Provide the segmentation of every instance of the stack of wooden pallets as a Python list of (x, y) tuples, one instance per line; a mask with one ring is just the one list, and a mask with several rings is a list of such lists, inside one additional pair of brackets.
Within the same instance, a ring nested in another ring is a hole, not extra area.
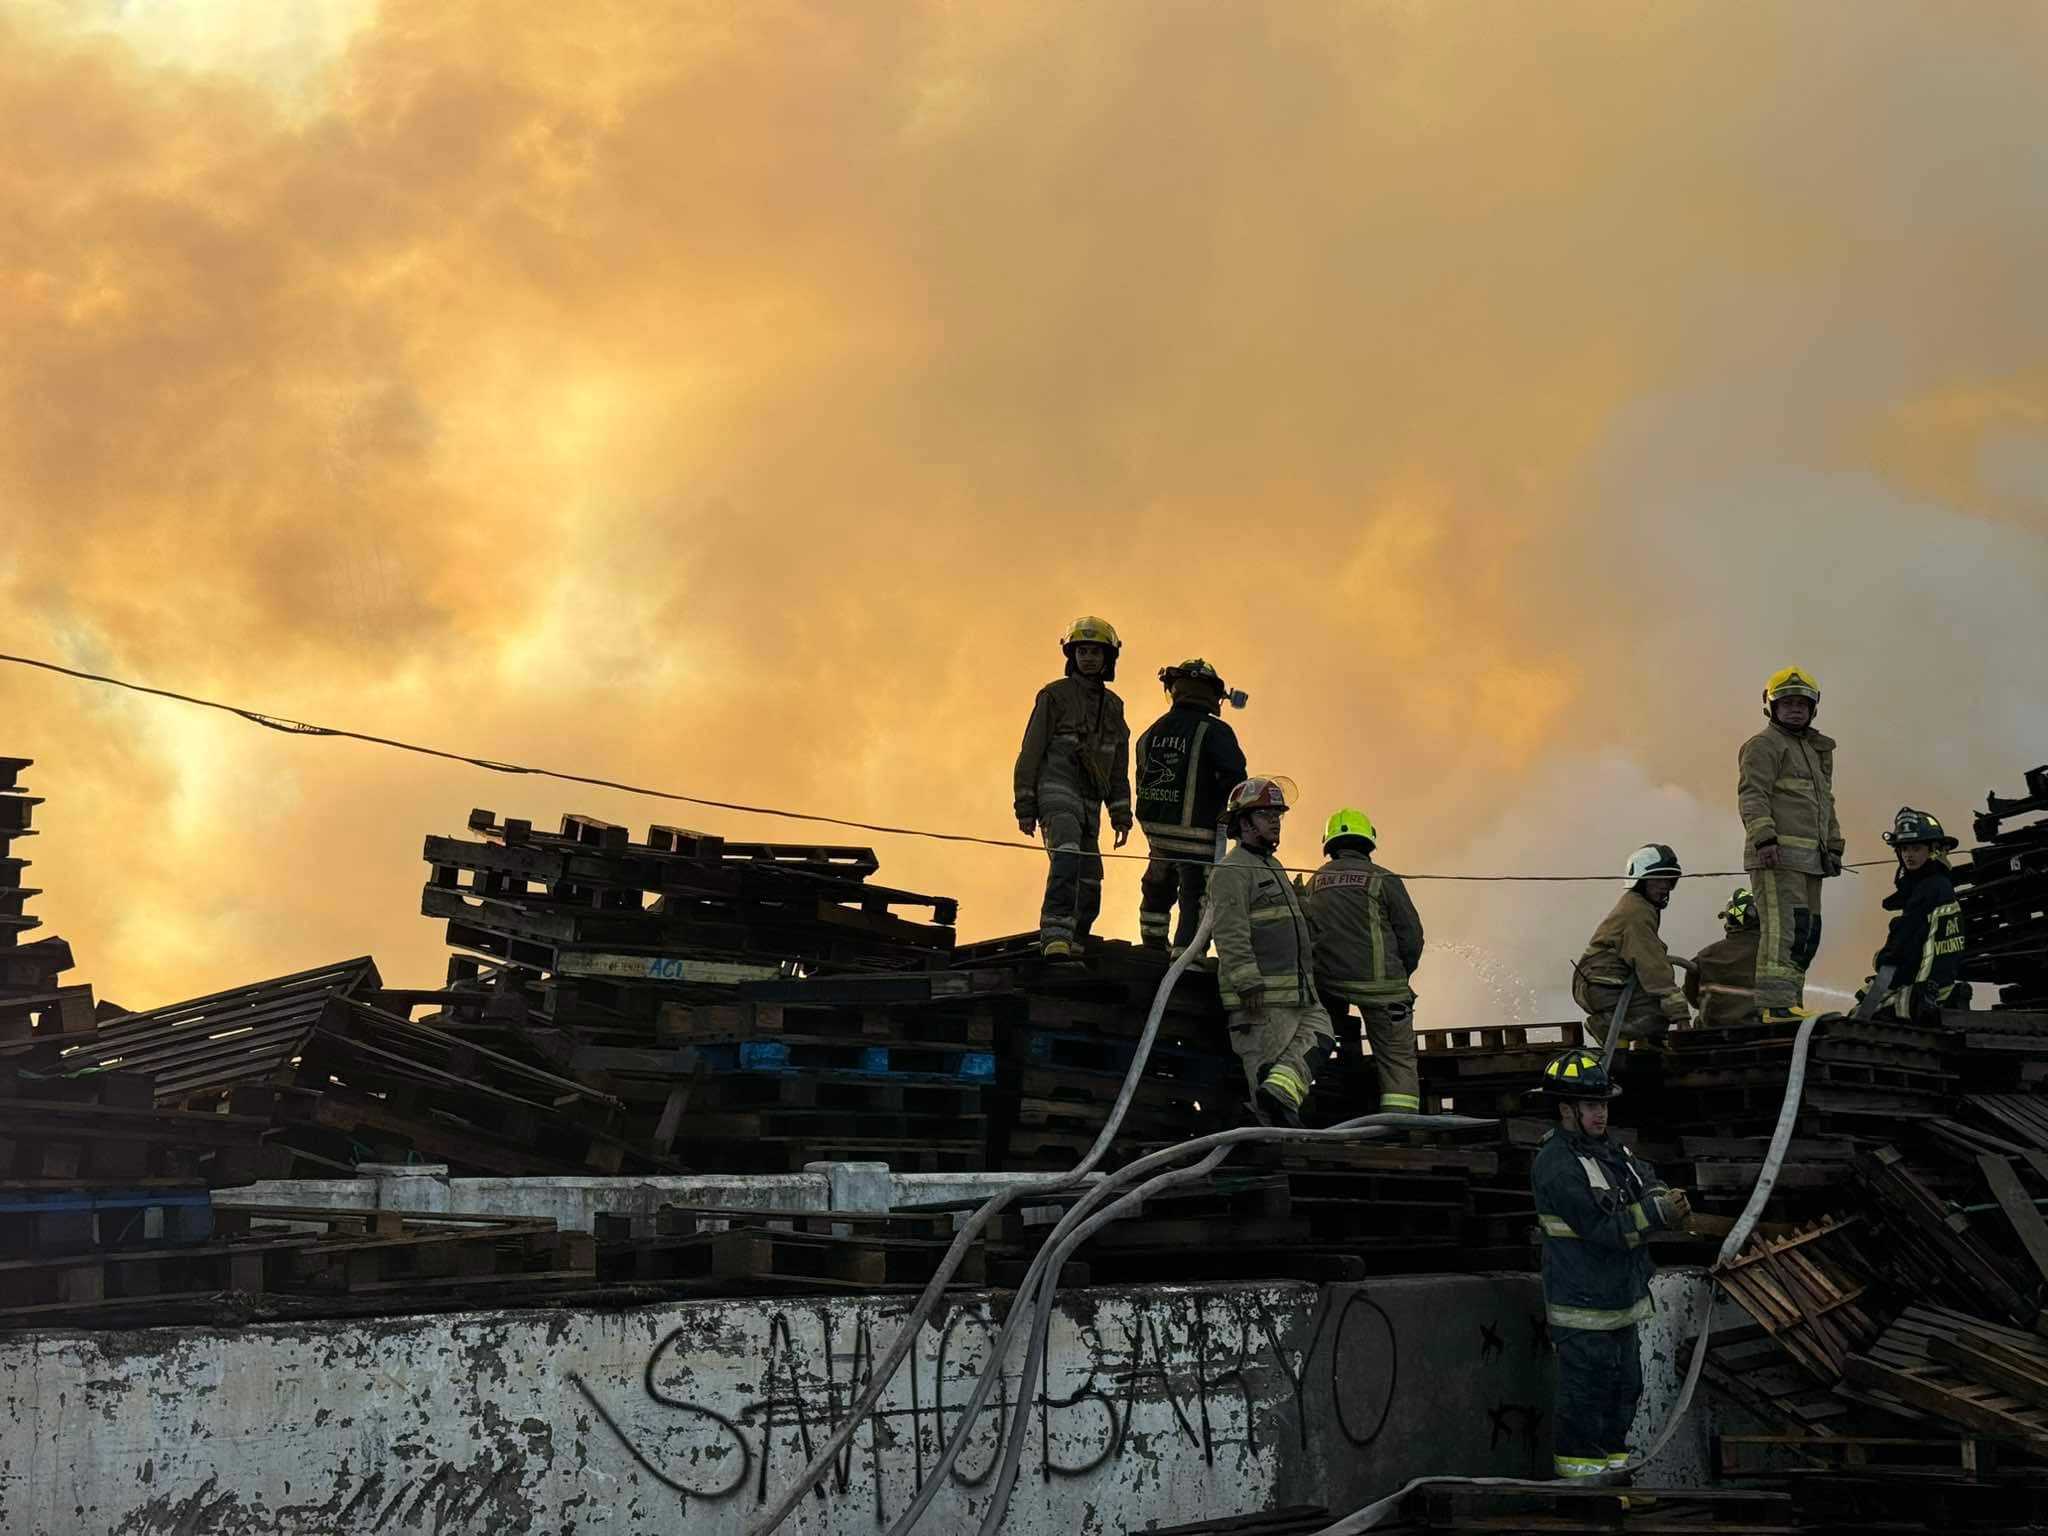
[(1977, 845), (1957, 868), (1955, 882), (1964, 920), (1966, 942), (1964, 974), (1981, 993), (1996, 989), (1995, 996), (1978, 996), (1976, 1006), (2048, 1012), (2048, 813), (2048, 765), (2025, 773), (2026, 796), (2010, 799), (1991, 794), (1972, 826)]
[(74, 965), (71, 949), (63, 939), (52, 937), (30, 941), (24, 937), (41, 926), (41, 919), (26, 909), (39, 890), (26, 884), (25, 875), (32, 862), (18, 851), (36, 832), (33, 815), (44, 799), (30, 794), (20, 777), (34, 760), (20, 757), (0, 757), (0, 1057), (36, 1052), (39, 1060), (47, 1057), (48, 1051), (93, 1029), (95, 1006), (90, 985), (62, 985), (59, 978)]

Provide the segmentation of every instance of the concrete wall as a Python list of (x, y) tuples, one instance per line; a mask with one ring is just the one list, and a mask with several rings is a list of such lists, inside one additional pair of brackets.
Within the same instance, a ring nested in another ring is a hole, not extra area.
[[(12, 1536), (187, 1536), (419, 1531), (739, 1534), (770, 1491), (785, 1485), (895, 1333), (902, 1297), (704, 1301), (609, 1313), (529, 1311), (241, 1329), (0, 1335), (0, 1529)], [(1023, 1468), (1006, 1531), (1096, 1536), (1307, 1502), (1353, 1508), (1421, 1473), (1540, 1474), (1548, 1468), (1552, 1366), (1532, 1277), (1441, 1276), (1319, 1287), (1291, 1284), (1093, 1290), (1063, 1297), (1045, 1378), (1031, 1386)], [(873, 1536), (905, 1505), (985, 1361), (995, 1322), (987, 1296), (960, 1296), (930, 1324), (841, 1467), (784, 1529), (807, 1536)], [(923, 1529), (940, 1536), (974, 1528), (1000, 1429), (991, 1413)], [(1025, 1389), (1013, 1360), (999, 1396), (1010, 1403)], [(1660, 1286), (1668, 1315), (1687, 1282), (1674, 1275)]]

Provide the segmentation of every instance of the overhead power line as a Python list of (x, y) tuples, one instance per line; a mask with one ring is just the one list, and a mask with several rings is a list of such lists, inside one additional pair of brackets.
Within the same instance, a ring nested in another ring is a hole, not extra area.
[[(345, 739), (467, 765), (503, 774), (535, 776), (711, 809), (790, 820), (876, 834), (1037, 853), (1044, 852), (1041, 843), (879, 823), (719, 799), (628, 783), (604, 777), (508, 762), (370, 733), (311, 723), (242, 706), (62, 665), (44, 659), (0, 653), (0, 661), (87, 682), (230, 714), (258, 726), (296, 736)], [(1611, 883), (1623, 877), (1610, 874), (1474, 874), (1398, 873), (1403, 879), (1471, 883)], [(1688, 871), (1681, 879), (1747, 878), (1747, 870)], [(1104, 860), (1148, 861), (1152, 855), (1102, 850)], [(1889, 859), (1846, 864), (1844, 868), (1857, 869), (1892, 865)], [(1281, 866), (1292, 873), (1314, 873), (1313, 868)], [(1199, 860), (1167, 858), (1166, 862), (1204, 862)]]

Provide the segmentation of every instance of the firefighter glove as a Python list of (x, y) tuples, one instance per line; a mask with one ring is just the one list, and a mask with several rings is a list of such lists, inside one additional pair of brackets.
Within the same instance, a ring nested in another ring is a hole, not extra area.
[(1691, 1216), (1691, 1205), (1684, 1189), (1666, 1189), (1657, 1192), (1653, 1198), (1662, 1224), (1666, 1230), (1678, 1231)]

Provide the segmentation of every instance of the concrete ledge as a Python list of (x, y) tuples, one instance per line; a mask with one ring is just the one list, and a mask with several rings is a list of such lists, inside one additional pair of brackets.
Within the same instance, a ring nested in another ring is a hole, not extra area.
[(904, 1174), (890, 1172), (883, 1163), (817, 1163), (794, 1175), (583, 1176), (515, 1178), (448, 1178), (446, 1165), (366, 1165), (364, 1175), (353, 1179), (268, 1181), (213, 1193), (220, 1205), (294, 1205), (333, 1209), (383, 1208), (425, 1213), (551, 1217), (562, 1230), (591, 1231), (596, 1213), (649, 1215), (664, 1205), (816, 1211), (873, 1211), (941, 1201), (983, 1200), (1003, 1188), (1044, 1181), (1045, 1173)]
[[(830, 1428), (900, 1324), (907, 1301), (897, 1296), (715, 1300), (606, 1312), (544, 1310), (247, 1327), (0, 1335), (0, 1530), (48, 1536), (251, 1536), (430, 1530), (457, 1536), (543, 1530), (568, 1536), (737, 1536)], [(1097, 1536), (1317, 1502), (1348, 1511), (1422, 1474), (1537, 1475), (1548, 1469), (1553, 1369), (1535, 1277), (1444, 1275), (1318, 1287), (1296, 1283), (1105, 1288), (1062, 1297), (1043, 1379), (1024, 1383), (1011, 1359), (997, 1399), (1005, 1407), (1027, 1397), (1023, 1471), (1004, 1528), (1015, 1536)], [(816, 1498), (787, 1529), (799, 1536), (872, 1536), (905, 1507), (986, 1360), (1001, 1311), (985, 1293), (949, 1296)], [(1007, 1416), (991, 1410), (924, 1528), (936, 1535), (976, 1528)], [(1675, 1324), (1698, 1272), (1659, 1277), (1659, 1303)], [(1669, 1386), (1653, 1344), (1646, 1418), (1662, 1423)]]

